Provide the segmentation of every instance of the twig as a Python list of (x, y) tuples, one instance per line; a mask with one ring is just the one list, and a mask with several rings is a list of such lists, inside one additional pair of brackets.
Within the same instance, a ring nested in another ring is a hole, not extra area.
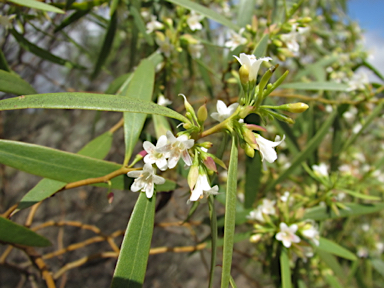
[(124, 125), (124, 118), (122, 118), (108, 131), (112, 133), (113, 133), (118, 130), (118, 129)]
[(34, 204), (31, 209), (24, 226), (29, 227), (30, 227), (33, 221), (34, 216), (42, 202), (37, 202), (39, 203)]
[(8, 218), (10, 217), (13, 212), (17, 209), (18, 205), (19, 204), (14, 204), (14, 205), (10, 207), (7, 211), (2, 214), (1, 217)]

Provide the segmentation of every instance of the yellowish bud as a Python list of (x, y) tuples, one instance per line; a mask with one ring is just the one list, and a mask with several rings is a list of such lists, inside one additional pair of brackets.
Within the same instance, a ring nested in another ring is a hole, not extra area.
[(208, 114), (207, 109), (205, 104), (200, 107), (199, 108), (197, 112), (197, 116), (199, 123), (204, 123), (208, 116)]
[(241, 66), (239, 70), (240, 80), (242, 84), (247, 84), (249, 81), (249, 72), (245, 65), (244, 65), (242, 66)]
[(255, 153), (255, 151), (247, 142), (244, 146), (244, 150), (247, 156), (251, 158), (253, 158)]
[(307, 110), (310, 107), (307, 104), (300, 102), (296, 103), (293, 103), (287, 104), (287, 108), (286, 111), (294, 113), (301, 113)]

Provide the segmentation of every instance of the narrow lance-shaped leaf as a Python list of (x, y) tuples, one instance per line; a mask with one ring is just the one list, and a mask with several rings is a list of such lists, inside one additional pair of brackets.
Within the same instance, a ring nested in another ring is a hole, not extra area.
[(256, 153), (254, 157), (252, 158), (247, 157), (245, 162), (246, 166), (245, 184), (244, 189), (244, 208), (252, 208), (257, 196), (260, 187), (261, 167), (262, 166), (260, 154)]
[[(24, 209), (29, 207), (49, 197), (62, 188), (68, 183), (64, 182), (46, 178), (43, 179), (22, 198), (18, 206), (18, 209)], [(86, 156), (98, 159), (103, 159), (108, 153), (112, 144), (113, 134), (109, 131), (94, 139), (81, 149), (78, 153), (80, 155)]]
[(339, 83), (333, 82), (298, 82), (296, 83), (288, 83), (280, 85), (280, 88), (286, 89), (305, 90), (313, 90), (318, 91), (316, 90), (333, 91), (345, 91), (350, 87), (346, 84)]
[(153, 39), (146, 31), (146, 27), (144, 22), (137, 8), (133, 6), (131, 6), (130, 10), (132, 15), (134, 18), (134, 22), (136, 26), (143, 36), (148, 44), (152, 46), (154, 45)]
[[(151, 61), (144, 59), (134, 73), (133, 77), (127, 89), (121, 93), (122, 96), (127, 97), (141, 101), (150, 101), (152, 97), (153, 91), (154, 82), (155, 70), (154, 66)], [(132, 154), (134, 148), (142, 130), (146, 118), (146, 114), (142, 114), (125, 112), (124, 115), (124, 136), (126, 148), (126, 152), (125, 156), (124, 165), (127, 164)]]
[(357, 260), (356, 256), (351, 252), (346, 249), (347, 248), (342, 247), (334, 242), (330, 240), (320, 237), (319, 245), (316, 249), (325, 251), (343, 258), (353, 261)]
[(35, 0), (6, 0), (8, 1), (21, 6), (32, 8), (39, 10), (45, 11), (59, 13), (61, 14), (65, 13), (64, 11), (58, 8), (42, 2)]
[(92, 79), (96, 78), (110, 53), (115, 35), (117, 27), (117, 13), (115, 10), (115, 12), (111, 17), (107, 30), (103, 43), (102, 47), (98, 56), (94, 71), (91, 77)]
[(0, 241), (6, 243), (23, 245), (27, 246), (44, 247), (52, 245), (49, 240), (33, 231), (29, 229), (3, 217), (0, 217)]
[(283, 248), (280, 255), (280, 264), (281, 272), (282, 288), (290, 288), (292, 287), (291, 282), (291, 274), (289, 262), (288, 253), (286, 249), (284, 248)]
[(154, 194), (152, 198), (148, 199), (144, 193), (138, 192), (140, 193), (139, 197), (129, 221), (127, 229), (122, 244), (120, 253), (115, 270), (112, 282), (111, 288), (133, 288), (142, 287), (144, 281), (148, 259), (153, 231), (156, 199)]
[(208, 18), (217, 22), (233, 30), (238, 31), (240, 28), (231, 21), (226, 18), (218, 13), (214, 11), (195, 2), (194, 2), (187, 0), (167, 0), (167, 2), (170, 2), (196, 12), (207, 17)]
[(263, 36), (258, 43), (253, 52), (253, 53), (257, 58), (262, 57), (264, 57), (268, 46), (269, 34), (264, 34)]
[(37, 93), (35, 89), (28, 83), (18, 76), (9, 72), (2, 70), (0, 70), (0, 91), (8, 93), (16, 94), (17, 95), (29, 94), (33, 94)]
[(82, 93), (73, 92), (69, 93), (63, 92), (65, 93), (54, 93), (23, 96), (2, 100), (0, 102), (0, 111), (5, 110), (12, 110), (32, 108), (59, 109), (74, 109), (95, 110), (104, 111), (129, 112), (161, 115), (179, 120), (183, 122), (188, 122), (188, 119), (173, 110), (156, 104), (152, 102), (113, 95), (104, 94)]
[(73, 13), (62, 21), (54, 30), (55, 34), (56, 33), (80, 19), (88, 14), (91, 10), (89, 9), (87, 10), (80, 10)]
[(238, 155), (238, 149), (236, 136), (232, 136), (232, 143), (229, 166), (226, 193), (225, 218), (224, 233), (223, 260), (222, 268), (221, 285), (222, 288), (227, 288), (229, 283), (231, 270), (232, 259), (234, 239), (235, 229), (236, 206), (237, 194), (237, 177)]
[(240, 0), (239, 2), (238, 9), (237, 24), (241, 27), (245, 27), (246, 25), (251, 23), (254, 10), (254, 6), (255, 2), (254, 0)]
[(86, 68), (80, 65), (73, 63), (68, 60), (64, 59), (53, 54), (48, 51), (43, 49), (27, 40), (24, 36), (20, 34), (14, 29), (10, 30), (10, 31), (16, 40), (25, 50), (30, 52), (41, 58), (51, 62), (71, 68), (86, 69)]

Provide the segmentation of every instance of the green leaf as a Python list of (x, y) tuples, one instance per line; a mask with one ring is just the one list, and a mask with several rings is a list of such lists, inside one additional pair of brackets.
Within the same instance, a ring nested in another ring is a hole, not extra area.
[(41, 58), (56, 64), (62, 65), (71, 68), (86, 69), (86, 68), (80, 65), (71, 62), (55, 55), (46, 50), (45, 50), (30, 42), (22, 35), (18, 33), (15, 29), (9, 30), (16, 40), (25, 50), (30, 52)]
[(375, 270), (384, 277), (384, 261), (380, 260), (382, 259), (377, 258), (376, 259), (372, 259), (371, 262), (372, 265)]
[(257, 196), (260, 187), (261, 167), (262, 167), (261, 158), (259, 153), (255, 153), (254, 159), (247, 157), (245, 163), (246, 161), (246, 168), (245, 183), (244, 192), (245, 196), (244, 201), (244, 208), (252, 208)]
[(211, 288), (213, 287), (214, 279), (214, 272), (216, 267), (217, 245), (218, 232), (217, 225), (217, 219), (215, 207), (215, 199), (213, 195), (210, 195), (208, 199), (208, 203), (210, 219), (211, 233), (211, 258), (209, 278), (209, 287), (207, 288)]
[(229, 279), (231, 287), (233, 288), (237, 288), (237, 286), (232, 276), (230, 274), (230, 279)]
[(381, 200), (381, 197), (376, 196), (368, 195), (353, 191), (341, 188), (338, 189), (354, 197), (367, 200), (373, 200), (377, 201)]
[(165, 1), (170, 2), (196, 12), (227, 27), (233, 30), (238, 31), (240, 28), (231, 21), (218, 13), (214, 11), (195, 2), (194, 2), (187, 0), (167, 0)]
[[(5, 71), (7, 72), (11, 72), (11, 69), (10, 69), (4, 54), (2, 50), (0, 50), (0, 69)], [(0, 79), (2, 78), (1, 76)]]
[(290, 167), (280, 174), (278, 178), (270, 182), (267, 186), (265, 190), (268, 191), (274, 187), (283, 180), (287, 178), (295, 169), (297, 167), (304, 161), (311, 156), (312, 152), (318, 147), (325, 136), (329, 132), (329, 128), (332, 124), (336, 115), (337, 115), (337, 109), (329, 115), (327, 120), (325, 121), (316, 134), (307, 144), (305, 149), (295, 156), (291, 163)]
[(92, 0), (90, 1), (86, 1), (79, 3), (70, 3), (72, 4), (68, 7), (67, 3), (62, 2), (60, 3), (52, 3), (53, 6), (61, 8), (65, 8), (67, 10), (71, 9), (74, 10), (87, 10), (92, 8), (96, 6), (100, 6), (103, 4), (108, 2), (108, 0)]
[(40, 94), (21, 97), (17, 97), (0, 101), (0, 110), (11, 110), (33, 108), (58, 109), (74, 109), (95, 110), (104, 111), (129, 112), (161, 115), (179, 120), (183, 122), (188, 122), (188, 119), (180, 114), (168, 108), (156, 104), (152, 102), (113, 95), (103, 94), (68, 92), (58, 93)]
[(269, 34), (264, 34), (263, 36), (258, 43), (253, 52), (253, 53), (257, 58), (262, 57), (264, 57), (267, 50), (269, 38)]
[(0, 91), (8, 93), (17, 94), (15, 95), (33, 94), (37, 93), (33, 87), (28, 83), (15, 74), (2, 70), (0, 70)]
[(338, 282), (337, 278), (330, 274), (326, 273), (325, 274), (325, 278), (328, 283), (331, 286), (329, 287), (336, 288), (342, 288), (346, 286), (341, 285), (339, 281)]
[(146, 27), (144, 22), (138, 10), (133, 6), (132, 5), (130, 9), (132, 16), (133, 16), (135, 25), (142, 34), (147, 43), (152, 46), (154, 45), (153, 39), (146, 31)]
[[(139, 101), (151, 101), (152, 96), (153, 92), (155, 72), (155, 68), (152, 62), (146, 59), (144, 59), (136, 69), (128, 87), (125, 91), (122, 91), (120, 95), (126, 97), (130, 97), (130, 99), (136, 99)], [(126, 165), (131, 157), (133, 150), (139, 138), (141, 132), (143, 128), (146, 117), (147, 115), (143, 114), (124, 112), (124, 126), (125, 152), (125, 156), (124, 165)]]
[(254, 11), (253, 7), (254, 9), (255, 1), (253, 0), (240, 0), (238, 6), (237, 20), (237, 24), (241, 27), (245, 27), (247, 24), (251, 24), (252, 18)]
[(27, 246), (42, 247), (50, 246), (52, 245), (49, 240), (44, 237), (25, 227), (15, 223), (3, 217), (0, 217), (0, 241), (6, 243), (23, 245)]
[[(122, 75), (121, 75), (113, 80), (105, 92), (105, 94), (117, 94), (121, 93), (121, 88), (123, 85), (124, 84), (128, 86), (129, 82), (133, 76), (132, 73), (126, 73)], [(127, 83), (125, 82), (128, 81)]]
[(316, 90), (331, 91), (345, 91), (350, 87), (346, 84), (337, 83), (333, 82), (296, 82), (294, 83), (288, 83), (280, 85), (280, 88), (286, 89), (305, 90), (313, 90), (318, 91)]
[(155, 195), (150, 199), (147, 199), (145, 193), (140, 193), (139, 197), (132, 214), (126, 231), (112, 281), (111, 288), (116, 288), (141, 287), (144, 281), (147, 264), (150, 248), (154, 225), (155, 206), (156, 202)]
[(327, 219), (338, 218), (353, 216), (363, 215), (378, 212), (384, 209), (384, 203), (367, 204), (347, 203), (343, 203), (348, 209), (340, 209), (339, 212), (340, 215), (336, 215), (333, 211), (327, 211), (327, 207), (319, 206), (307, 209), (304, 215), (304, 219), (312, 219), (318, 221)]
[(115, 12), (111, 17), (103, 43), (102, 47), (98, 56), (94, 71), (91, 77), (92, 79), (96, 78), (110, 53), (115, 35), (117, 27), (117, 12)]
[(363, 61), (363, 66), (367, 67), (369, 69), (379, 78), (383, 81), (384, 81), (384, 76), (380, 73), (381, 72), (374, 67), (374, 66), (369, 63), (365, 61)]
[(338, 256), (349, 260), (353, 261), (357, 260), (357, 257), (351, 252), (345, 248), (344, 248), (332, 241), (322, 237), (320, 237), (319, 246), (315, 248)]
[(65, 13), (64, 11), (58, 8), (45, 3), (34, 0), (6, 0), (9, 2), (22, 6), (32, 8), (39, 10), (63, 14)]
[(223, 260), (222, 268), (221, 285), (222, 288), (227, 288), (228, 286), (231, 273), (231, 268), (233, 249), (235, 229), (236, 206), (237, 194), (237, 180), (238, 152), (237, 141), (236, 136), (232, 136), (232, 144), (229, 165), (226, 192), (225, 218), (224, 233)]
[(320, 258), (323, 262), (327, 264), (329, 268), (331, 268), (334, 273), (341, 279), (345, 278), (345, 273), (339, 263), (336, 257), (333, 255), (327, 252), (320, 250), (319, 249), (316, 253)]
[(282, 249), (280, 256), (280, 262), (281, 274), (282, 288), (291, 288), (291, 274), (289, 262), (288, 254), (286, 249)]
[(62, 21), (54, 30), (55, 34), (56, 33), (80, 19), (88, 14), (91, 10), (89, 9), (87, 10), (82, 10), (76, 11)]

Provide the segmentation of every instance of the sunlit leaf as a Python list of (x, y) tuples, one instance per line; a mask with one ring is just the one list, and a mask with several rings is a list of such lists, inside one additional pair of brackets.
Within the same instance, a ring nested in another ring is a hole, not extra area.
[(279, 87), (285, 89), (306, 90), (313, 90), (318, 91), (316, 90), (333, 91), (345, 91), (350, 87), (346, 84), (339, 83), (333, 82), (298, 82), (296, 83), (288, 83), (280, 85)]
[(325, 251), (343, 258), (353, 261), (357, 260), (356, 256), (345, 248), (341, 246), (330, 240), (320, 237), (319, 245), (316, 249)]
[(171, 109), (158, 105), (152, 102), (113, 95), (103, 94), (82, 93), (72, 92), (55, 93), (31, 95), (2, 100), (0, 102), (0, 110), (11, 110), (33, 108), (58, 109), (74, 109), (95, 110), (104, 111), (129, 112), (161, 115), (179, 120), (185, 122), (189, 121), (185, 117)]
[(264, 34), (263, 36), (257, 44), (253, 52), (253, 53), (257, 58), (262, 57), (264, 57), (268, 46), (269, 36), (269, 34)]
[(22, 6), (36, 9), (50, 12), (61, 13), (61, 14), (65, 13), (64, 11), (58, 8), (42, 2), (34, 0), (6, 0), (9, 2)]
[(287, 250), (283, 248), (280, 255), (280, 262), (281, 274), (282, 288), (290, 288), (292, 287), (291, 278), (291, 273), (290, 268), (288, 255)]
[(237, 18), (237, 22), (238, 26), (243, 27), (244, 27), (248, 24), (251, 24), (253, 14), (254, 10), (255, 1), (253, 0), (240, 0), (238, 6)]

